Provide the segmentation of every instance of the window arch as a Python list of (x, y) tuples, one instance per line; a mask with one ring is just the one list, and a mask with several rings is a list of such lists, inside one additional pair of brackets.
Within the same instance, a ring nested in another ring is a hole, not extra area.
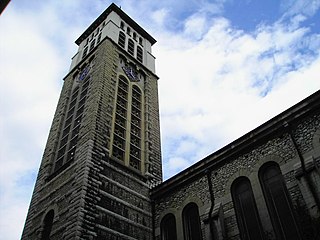
[(294, 217), (292, 209), (292, 205), (285, 182), (278, 164), (274, 162), (268, 162), (261, 167), (259, 171), (259, 178), (263, 191), (264, 197), (266, 201), (268, 209), (277, 238), (278, 239), (285, 239), (296, 240), (301, 239)]
[(184, 238), (186, 240), (200, 240), (202, 239), (201, 226), (198, 207), (195, 203), (190, 203), (184, 207), (182, 214), (183, 218)]
[(172, 213), (168, 213), (170, 214), (165, 215), (161, 221), (160, 225), (161, 233), (161, 240), (177, 240), (176, 226), (176, 222), (175, 217)]
[(124, 33), (121, 31), (119, 33), (118, 44), (123, 48), (125, 48), (126, 37)]
[(54, 216), (54, 210), (50, 210), (46, 215), (43, 222), (43, 230), (41, 236), (41, 240), (46, 240), (50, 239), (50, 235), (52, 228)]
[(262, 230), (261, 224), (253, 194), (251, 185), (249, 179), (245, 177), (238, 177), (233, 183), (231, 187), (231, 191), (238, 224), (239, 229), (242, 240), (250, 240), (263, 239)]

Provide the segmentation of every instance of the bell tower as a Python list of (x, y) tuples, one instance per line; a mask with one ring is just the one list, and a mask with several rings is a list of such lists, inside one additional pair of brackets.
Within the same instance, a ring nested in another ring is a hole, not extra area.
[(79, 47), (72, 61), (69, 73), (66, 75), (40, 167), (23, 232), (22, 239), (130, 239), (152, 239), (152, 213), (149, 192), (150, 187), (162, 181), (162, 175), (157, 77), (155, 73), (155, 59), (151, 52), (151, 47), (157, 41), (150, 35), (116, 5), (111, 4), (84, 32), (75, 42)]

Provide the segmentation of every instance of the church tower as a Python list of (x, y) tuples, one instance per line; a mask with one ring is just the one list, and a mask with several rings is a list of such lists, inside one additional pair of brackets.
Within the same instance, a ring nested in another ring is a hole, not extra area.
[(152, 239), (152, 208), (149, 196), (150, 187), (162, 181), (162, 175), (157, 77), (155, 73), (155, 58), (151, 52), (151, 47), (157, 41), (119, 8), (115, 4), (111, 4), (84, 32), (75, 42), (79, 47), (72, 61), (69, 73), (66, 75), (37, 178), (32, 198), (22, 236), (22, 240), (43, 239), (106, 239), (110, 240), (131, 239), (147, 240)]

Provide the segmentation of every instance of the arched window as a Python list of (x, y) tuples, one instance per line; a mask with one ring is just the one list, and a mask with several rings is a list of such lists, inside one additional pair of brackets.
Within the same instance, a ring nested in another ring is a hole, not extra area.
[(139, 44), (142, 45), (143, 45), (143, 41), (141, 37), (139, 37)]
[(202, 239), (201, 228), (199, 213), (198, 206), (194, 203), (189, 203), (183, 210), (182, 214), (183, 216), (184, 240), (200, 240)]
[(238, 224), (239, 229), (242, 240), (256, 240), (263, 239), (262, 230), (261, 224), (257, 209), (249, 179), (245, 177), (238, 177), (233, 183), (231, 187), (231, 191), (234, 205)]
[(119, 160), (124, 161), (125, 161), (125, 156), (126, 146), (125, 142), (126, 136), (126, 126), (128, 106), (128, 81), (123, 76), (119, 77), (118, 88), (118, 93), (116, 103), (116, 107), (115, 124), (114, 128), (113, 147), (113, 156)]
[(134, 43), (132, 39), (129, 39), (128, 44), (128, 49), (129, 55), (130, 53), (133, 57), (134, 55)]
[(142, 118), (141, 105), (142, 107), (141, 98), (142, 94), (140, 88), (135, 85), (132, 88), (132, 96), (131, 117), (131, 124), (130, 145), (130, 156), (129, 165), (134, 168), (140, 170), (141, 170), (141, 136), (142, 122)]
[(160, 224), (161, 234), (161, 240), (177, 240), (176, 227), (176, 222), (175, 218), (173, 214), (169, 213), (162, 219)]
[(274, 229), (278, 239), (295, 240), (301, 239), (294, 217), (292, 209), (292, 205), (285, 182), (280, 170), (279, 165), (273, 162), (270, 162), (263, 165), (259, 171), (259, 177), (262, 188)]
[(41, 240), (48, 240), (50, 239), (50, 235), (52, 228), (54, 216), (54, 211), (52, 210), (50, 210), (46, 215), (43, 222), (43, 230), (41, 236)]
[(124, 33), (121, 31), (119, 33), (118, 44), (123, 48), (125, 48), (126, 37)]

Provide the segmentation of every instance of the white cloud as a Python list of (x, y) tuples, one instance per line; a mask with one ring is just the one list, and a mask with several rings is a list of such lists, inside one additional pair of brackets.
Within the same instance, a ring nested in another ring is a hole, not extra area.
[(284, 15), (288, 17), (293, 16), (298, 14), (302, 14), (307, 16), (311, 16), (315, 14), (318, 10), (320, 7), (320, 0), (286, 0), (281, 2), (281, 6), (282, 10), (285, 14)]
[(170, 168), (169, 171), (175, 172), (176, 170), (183, 169), (191, 164), (185, 159), (180, 157), (175, 157), (177, 158), (170, 158), (169, 161), (170, 165), (169, 163)]
[(224, 3), (228, 1), (229, 0), (217, 0), (213, 2), (213, 1), (200, 0), (196, 0), (197, 3), (199, 3), (200, 7), (198, 11), (198, 12), (202, 13), (206, 13), (214, 15), (221, 14), (223, 11), (224, 7)]
[[(153, 1), (118, 1), (124, 10), (159, 41), (153, 48), (153, 53), (156, 57), (157, 73), (160, 77), (159, 86), (161, 117), (162, 144), (164, 173), (166, 178), (171, 176), (269, 119), (320, 88), (319, 74), (320, 64), (319, 52), (320, 46), (320, 34), (310, 34), (308, 27), (300, 27), (307, 14), (297, 11), (298, 7), (291, 7), (294, 16), (288, 24), (280, 21), (272, 25), (260, 25), (255, 32), (249, 34), (233, 28), (228, 20), (222, 17), (208, 19), (208, 13), (219, 14), (223, 9), (223, 1), (213, 4), (208, 1), (194, 1), (185, 6), (184, 1), (163, 1), (160, 8)], [(90, 2), (71, 0), (69, 1), (51, 1), (35, 5), (33, 11), (25, 11), (12, 1), (1, 17), (0, 92), (0, 149), (0, 208), (2, 217), (0, 221), (0, 239), (19, 239), (22, 230), (35, 178), (59, 95), (62, 79), (68, 70), (70, 59), (76, 51), (76, 46), (73, 42), (82, 32), (109, 4), (101, 1)], [(173, 25), (176, 18), (174, 9), (184, 14), (192, 6), (198, 9), (181, 22), (184, 31), (174, 32), (166, 31), (166, 21)], [(303, 6), (300, 0), (298, 6), (308, 8), (309, 15), (319, 8), (319, 0)]]
[[(180, 42), (189, 48), (178, 48), (172, 49), (165, 44), (170, 44), (171, 37), (167, 35), (160, 35), (159, 43), (155, 47), (157, 59), (157, 67), (160, 78), (160, 94), (162, 141), (168, 155), (164, 155), (164, 169), (174, 169), (178, 172), (186, 166), (173, 163), (172, 158), (184, 159), (184, 162), (192, 163), (201, 159), (213, 151), (246, 133), (320, 88), (320, 84), (315, 73), (319, 58), (319, 51), (312, 46), (315, 39), (319, 39), (319, 35), (309, 35), (308, 28), (300, 28), (280, 22), (270, 26), (260, 26), (255, 33), (249, 34), (232, 28), (226, 19), (217, 18), (200, 41), (196, 41), (192, 38), (184, 39)], [(181, 152), (176, 150), (188, 145), (185, 141), (190, 141), (190, 151)], [(180, 36), (172, 36), (175, 42)], [(166, 38), (163, 42), (162, 36)], [(164, 177), (168, 177), (167, 172)], [(175, 144), (171, 145), (172, 140)], [(196, 150), (193, 146), (197, 146)]]
[(193, 15), (190, 17), (185, 21), (184, 32), (189, 38), (193, 38), (196, 40), (201, 38), (204, 33), (206, 29), (206, 20), (205, 16), (203, 16), (196, 14), (197, 15)]
[(161, 26), (161, 28), (163, 27), (165, 20), (166, 19), (168, 14), (168, 10), (164, 8), (160, 9), (159, 9), (152, 13), (151, 18), (153, 20), (156, 25)]
[[(28, 12), (22, 12), (9, 5), (5, 12), (6, 16), (2, 17), (0, 24), (1, 32), (1, 52), (0, 61), (1, 69), (0, 76), (1, 82), (0, 93), (1, 99), (0, 106), (0, 187), (1, 191), (0, 202), (1, 217), (0, 222), (0, 239), (19, 239), (27, 212), (35, 177), (41, 158), (50, 125), (57, 102), (63, 75), (68, 70), (63, 68), (69, 63), (67, 58), (63, 56), (64, 60), (60, 60), (61, 55), (56, 45), (47, 37), (54, 35), (45, 17), (41, 22)], [(39, 11), (40, 20), (43, 16)]]

